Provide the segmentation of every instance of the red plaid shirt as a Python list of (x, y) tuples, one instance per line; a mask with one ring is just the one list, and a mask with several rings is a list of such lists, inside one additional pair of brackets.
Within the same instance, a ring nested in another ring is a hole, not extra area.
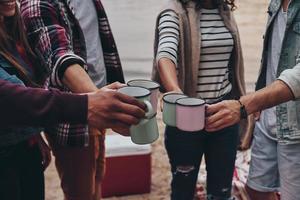
[[(87, 52), (83, 33), (78, 21), (75, 17), (74, 11), (69, 6), (71, 0), (21, 0), (21, 12), (25, 25), (31, 47), (41, 59), (45, 69), (49, 72), (49, 77), (46, 86), (55, 87), (63, 91), (69, 91), (63, 84), (61, 79), (66, 68), (72, 64), (80, 64), (86, 70), (88, 70), (86, 63)], [(111, 83), (115, 81), (124, 82), (123, 73), (119, 56), (106, 14), (100, 0), (93, 0), (97, 13), (99, 25), (99, 34), (101, 40), (108, 82)], [(86, 124), (81, 125), (77, 124), (60, 124), (54, 127), (47, 127), (47, 132), (55, 136), (54, 140), (59, 144), (75, 146), (88, 145), (89, 140), (88, 129)]]

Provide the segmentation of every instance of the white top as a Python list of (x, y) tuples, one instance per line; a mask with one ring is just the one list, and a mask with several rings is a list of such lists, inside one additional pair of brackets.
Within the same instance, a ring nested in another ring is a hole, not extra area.
[[(282, 8), (278, 13), (273, 25), (272, 33), (271, 34), (268, 45), (268, 54), (267, 67), (266, 84), (268, 85), (275, 81), (277, 76), (277, 70), (279, 62), (281, 52), (282, 44), (284, 37), (286, 28), (287, 18), (287, 13), (282, 11), (284, 10)], [(257, 123), (257, 127), (270, 138), (276, 140), (276, 135), (277, 131), (276, 124), (276, 107), (273, 107), (262, 111), (260, 120)]]
[[(201, 42), (201, 55), (198, 74), (198, 86), (197, 91), (198, 97), (203, 99), (209, 103), (218, 100), (231, 91), (232, 86), (228, 79), (229, 75), (228, 64), (233, 48), (234, 43), (232, 35), (226, 27), (219, 13), (218, 9), (201, 9), (201, 15), (199, 31)], [(161, 58), (167, 58), (173, 61), (177, 67), (179, 35), (179, 21), (177, 15), (174, 11), (167, 11), (162, 14), (160, 18), (158, 27), (159, 31), (159, 40), (157, 56), (157, 61)]]
[(101, 41), (99, 33), (99, 27), (97, 14), (95, 6), (93, 0), (70, 0), (70, 6), (74, 11), (76, 19), (78, 20), (84, 35), (86, 45), (87, 55), (88, 73), (94, 83), (97, 87), (101, 87), (105, 86), (107, 82), (106, 77), (106, 72)]

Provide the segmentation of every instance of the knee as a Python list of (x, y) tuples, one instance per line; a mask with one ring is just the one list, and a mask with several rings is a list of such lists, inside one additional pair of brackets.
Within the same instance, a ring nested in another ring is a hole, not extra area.
[(173, 175), (176, 176), (188, 177), (195, 173), (196, 169), (196, 167), (192, 165), (178, 165), (177, 167), (176, 165), (175, 171), (174, 169)]

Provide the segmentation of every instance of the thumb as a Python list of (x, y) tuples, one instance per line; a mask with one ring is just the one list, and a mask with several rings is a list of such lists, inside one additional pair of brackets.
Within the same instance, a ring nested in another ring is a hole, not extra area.
[(123, 84), (119, 82), (115, 82), (111, 84), (106, 86), (105, 88), (115, 90), (120, 89), (122, 87), (126, 86), (126, 84)]

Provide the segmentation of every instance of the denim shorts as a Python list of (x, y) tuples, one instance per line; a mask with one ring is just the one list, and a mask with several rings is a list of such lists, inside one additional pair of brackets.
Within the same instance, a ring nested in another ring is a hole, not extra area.
[(279, 191), (281, 194), (281, 200), (300, 200), (300, 144), (296, 144), (282, 145), (275, 140), (267, 136), (268, 133), (264, 133), (260, 128), (256, 126), (254, 133), (254, 137), (253, 141), (249, 174), (247, 182), (247, 185), (251, 188), (257, 191), (264, 192), (274, 192)]

